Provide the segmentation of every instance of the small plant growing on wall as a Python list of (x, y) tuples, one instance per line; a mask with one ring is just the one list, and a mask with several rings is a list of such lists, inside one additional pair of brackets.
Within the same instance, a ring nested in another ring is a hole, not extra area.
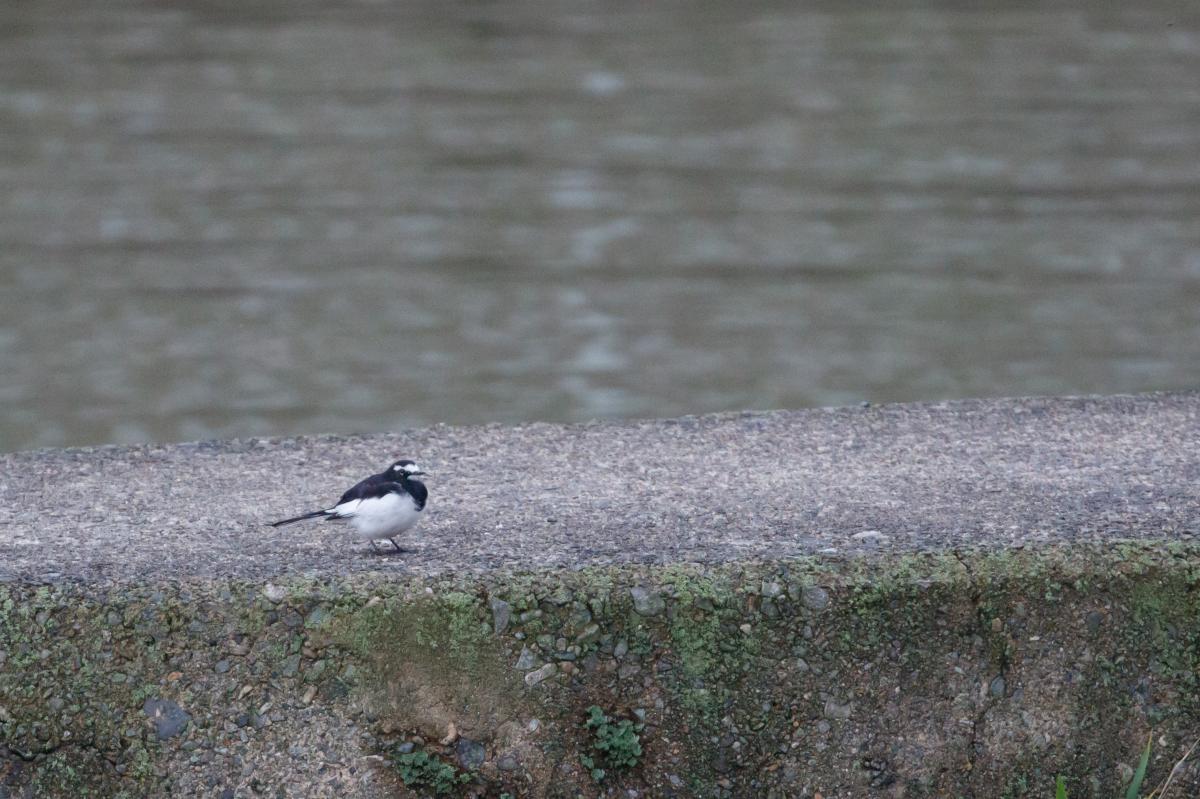
[[(1149, 763), (1153, 738), (1151, 737), (1147, 742), (1135, 771), (1124, 795), (1124, 799), (1138, 799), (1142, 796), (1141, 790)], [(1068, 799), (1066, 780), (1060, 775), (1056, 780), (1055, 787), (1055, 799)], [(1174, 773), (1174, 769), (1161, 787), (1152, 791), (1146, 798), (1154, 797), (1158, 799), (1165, 795), (1171, 777)], [(1196, 747), (1194, 744), (1182, 760), (1187, 758)]]
[(589, 755), (581, 755), (581, 763), (589, 770), (594, 780), (599, 781), (604, 779), (609, 770), (622, 770), (636, 766), (642, 753), (639, 732), (642, 727), (627, 719), (615, 721), (606, 715), (600, 707), (591, 705), (588, 709), (588, 716), (584, 726), (591, 731), (593, 737), (592, 748), (598, 753), (596, 757)]
[(393, 763), (406, 786), (422, 788), (433, 791), (437, 796), (449, 793), (459, 785), (470, 781), (471, 777), (467, 772), (460, 773), (451, 765), (424, 751), (409, 752), (393, 756)]

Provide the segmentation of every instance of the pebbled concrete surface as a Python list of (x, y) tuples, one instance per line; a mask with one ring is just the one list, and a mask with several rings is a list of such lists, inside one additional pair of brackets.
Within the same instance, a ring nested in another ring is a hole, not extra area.
[[(1095, 398), (1012, 399), (786, 412), (742, 413), (653, 421), (426, 429), (371, 436), (228, 441), (154, 446), (33, 451), (0, 456), (0, 581), (104, 580), (118, 582), (165, 578), (320, 576), (376, 571), (409, 576), (629, 562), (728, 562), (820, 553), (942, 550), (963, 546), (1004, 547), (1112, 538), (1185, 539), (1200, 532), (1200, 392)], [(329, 503), (348, 485), (401, 456), (415, 458), (430, 471), (431, 504), (426, 520), (407, 539), (411, 552), (377, 557), (331, 524), (312, 523), (273, 530), (267, 522)]]

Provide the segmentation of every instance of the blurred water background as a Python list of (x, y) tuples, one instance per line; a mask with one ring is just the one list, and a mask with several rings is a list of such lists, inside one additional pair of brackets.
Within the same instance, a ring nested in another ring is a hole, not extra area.
[(1200, 369), (1200, 4), (1192, 2), (809, 3), (456, 2), (17, 0), (0, 4), (0, 449), (276, 434), (371, 431), (438, 422), (564, 420), (991, 395), (1118, 392), (1195, 387)]

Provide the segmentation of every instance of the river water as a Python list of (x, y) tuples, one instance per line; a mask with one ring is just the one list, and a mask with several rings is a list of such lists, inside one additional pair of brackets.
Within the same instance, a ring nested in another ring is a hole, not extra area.
[(1200, 3), (835, 3), (247, 2), (116, 0), (92, 4), (47, 1), (0, 4), (0, 449), (298, 433), (377, 431), (438, 422), (565, 420), (992, 395), (1131, 391), (1195, 387), (1200, 369)]

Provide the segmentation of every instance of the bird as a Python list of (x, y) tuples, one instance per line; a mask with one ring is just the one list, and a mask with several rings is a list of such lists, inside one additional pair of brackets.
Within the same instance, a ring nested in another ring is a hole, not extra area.
[(331, 507), (270, 523), (275, 528), (306, 520), (319, 518), (328, 521), (348, 521), (360, 540), (366, 540), (377, 554), (382, 553), (375, 541), (388, 539), (399, 553), (403, 551), (394, 538), (415, 526), (423, 514), (428, 496), (428, 491), (424, 483), (413, 478), (427, 475), (416, 463), (407, 459), (399, 459), (382, 472), (367, 477), (343, 493), (338, 502)]

